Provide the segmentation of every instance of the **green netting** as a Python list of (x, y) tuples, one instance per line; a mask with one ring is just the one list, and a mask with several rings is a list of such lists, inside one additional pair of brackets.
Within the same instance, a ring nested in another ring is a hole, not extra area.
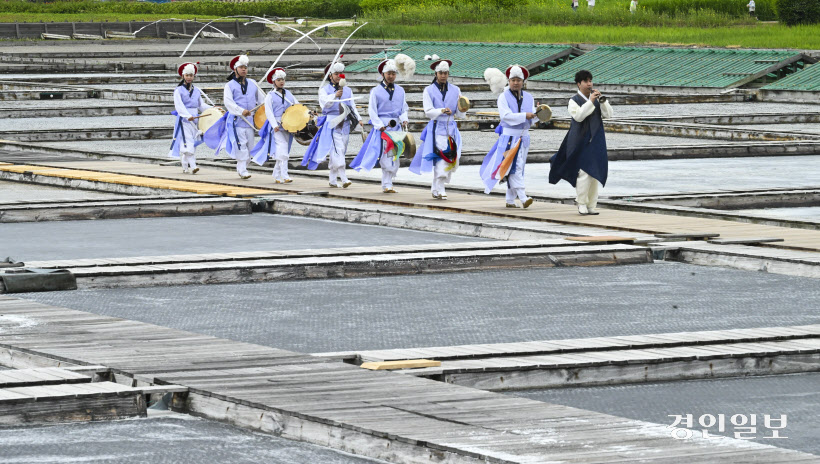
[(762, 71), (799, 53), (786, 51), (646, 48), (604, 46), (587, 53), (567, 63), (530, 78), (537, 81), (574, 82), (574, 74), (581, 69), (587, 69), (593, 74), (595, 83), (609, 84), (724, 88)]
[(384, 53), (380, 53), (359, 61), (346, 67), (348, 72), (375, 72), (379, 63), (386, 58), (392, 58), (399, 53), (403, 53), (414, 59), (417, 65), (417, 74), (433, 74), (429, 66), (432, 62), (423, 60), (425, 56), (435, 54), (444, 59), (453, 60), (453, 65), (450, 71), (451, 75), (462, 77), (482, 78), (486, 68), (493, 67), (503, 70), (513, 64), (528, 66), (552, 56), (571, 49), (566, 45), (508, 44), (477, 43), (428, 42), (406, 41), (386, 49)]
[(762, 87), (762, 89), (781, 90), (817, 91), (820, 91), (820, 66), (815, 64), (808, 65), (803, 69), (773, 83)]

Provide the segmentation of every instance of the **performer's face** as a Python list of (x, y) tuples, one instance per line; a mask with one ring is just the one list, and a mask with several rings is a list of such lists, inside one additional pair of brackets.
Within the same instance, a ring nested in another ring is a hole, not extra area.
[(392, 71), (388, 71), (384, 73), (384, 78), (386, 83), (388, 84), (392, 84), (396, 80), (397, 74), (396, 72)]
[(341, 78), (340, 75), (342, 73), (339, 73), (335, 72), (331, 74), (331, 80), (334, 84), (338, 84)]
[(194, 74), (184, 74), (183, 79), (184, 77), (185, 82), (190, 85), (193, 82), (194, 78)]
[(591, 78), (586, 80), (585, 80), (577, 84), (579, 89), (584, 95), (588, 95), (590, 94), (593, 87), (593, 83)]
[(440, 72), (436, 72), (436, 76), (438, 84), (443, 84), (447, 82), (449, 75), (449, 71), (444, 71)]
[(514, 77), (509, 80), (509, 84), (510, 90), (515, 91), (520, 91), (523, 87), (524, 80), (520, 78), (516, 77)]
[(237, 66), (235, 69), (236, 75), (241, 78), (245, 78), (247, 74), (248, 70), (248, 66)]
[(284, 78), (274, 79), (274, 84), (278, 90), (284, 88), (285, 84), (285, 80)]

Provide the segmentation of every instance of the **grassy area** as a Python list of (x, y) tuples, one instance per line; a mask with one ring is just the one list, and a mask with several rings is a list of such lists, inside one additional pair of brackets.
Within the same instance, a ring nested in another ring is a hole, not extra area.
[(820, 49), (820, 25), (789, 27), (777, 24), (761, 24), (750, 26), (720, 27), (710, 28), (684, 27), (594, 26), (513, 26), (502, 24), (460, 24), (439, 26), (431, 24), (408, 25), (392, 25), (373, 22), (358, 32), (357, 36), (361, 38), (378, 38), (406, 40), (547, 43), (588, 43), (622, 45), (649, 44), (692, 45), (722, 47)]
[[(22, 0), (0, 0), (0, 14), (15, 13), (27, 13), (33, 15), (46, 15), (57, 18), (61, 15), (76, 15), (87, 21), (126, 18), (134, 14), (136, 19), (146, 18), (154, 16), (158, 19), (164, 17), (218, 17), (236, 15), (243, 15), (293, 17), (320, 16), (348, 18), (360, 12), (359, 0), (270, 0), (239, 3), (207, 0), (170, 2), (161, 4), (129, 0), (117, 1), (75, 0), (63, 0), (44, 2), (33, 2)], [(45, 19), (53, 21), (58, 19)]]
[[(495, 5), (499, 0), (465, 0), (461, 1), (437, 0), (362, 0), (363, 16), (380, 20), (386, 23), (403, 25), (432, 24), (500, 23), (520, 25), (614, 25), (713, 27), (755, 23), (754, 19), (750, 18), (741, 0), (641, 0), (635, 14), (629, 13), (630, 0), (598, 0), (592, 12), (588, 9), (586, 0), (580, 0), (578, 11), (572, 11), (570, 0), (521, 0), (502, 7)], [(762, 20), (776, 20), (774, 0), (757, 0), (757, 15)]]
[(215, 19), (218, 17), (212, 16), (177, 14), (172, 16), (167, 14), (128, 14), (104, 13), (86, 14), (87, 13), (73, 14), (21, 13), (4, 13), (0, 12), (0, 22), (12, 23), (17, 22), (21, 23), (30, 22), (88, 22), (92, 21), (99, 22), (155, 21), (169, 18), (205, 20)]

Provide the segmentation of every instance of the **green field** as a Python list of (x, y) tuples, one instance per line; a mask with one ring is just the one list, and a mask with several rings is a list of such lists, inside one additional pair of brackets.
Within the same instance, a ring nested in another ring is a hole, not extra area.
[[(17, 22), (152, 21), (172, 18), (206, 20), (233, 15), (325, 16), (329, 18), (347, 18), (358, 13), (360, 21), (368, 21), (369, 25), (358, 32), (357, 37), (382, 39), (537, 43), (658, 44), (756, 48), (820, 49), (820, 25), (787, 27), (779, 24), (765, 23), (748, 16), (745, 7), (746, 0), (640, 0), (636, 14), (629, 13), (629, 0), (598, 0), (593, 12), (588, 11), (585, 0), (579, 0), (580, 6), (576, 13), (570, 8), (570, 0), (285, 0), (239, 3), (209, 1), (177, 2), (162, 4), (128, 1), (112, 1), (68, 0), (49, 3), (35, 3), (18, 0), (0, 1), (0, 22)], [(776, 19), (775, 0), (756, 0), (758, 17), (765, 20)], [(334, 37), (345, 36), (350, 29), (333, 29)]]
[(218, 18), (215, 16), (209, 16), (186, 14), (176, 14), (172, 15), (164, 14), (129, 14), (107, 13), (96, 13), (90, 14), (86, 13), (68, 14), (32, 13), (16, 13), (0, 12), (0, 22), (8, 23), (21, 22), (19, 23), (32, 22), (87, 22), (91, 21), (100, 22), (156, 21), (162, 19), (174, 18), (183, 19), (209, 20)]
[(687, 27), (593, 26), (511, 26), (500, 24), (461, 24), (444, 26), (430, 25), (400, 26), (388, 26), (372, 23), (358, 32), (359, 37), (405, 40), (468, 41), (482, 42), (565, 43), (569, 44), (584, 43), (623, 45), (639, 44), (654, 45), (670, 45), (760, 48), (820, 49), (820, 25), (787, 27), (775, 24), (766, 24), (746, 26), (704, 28)]

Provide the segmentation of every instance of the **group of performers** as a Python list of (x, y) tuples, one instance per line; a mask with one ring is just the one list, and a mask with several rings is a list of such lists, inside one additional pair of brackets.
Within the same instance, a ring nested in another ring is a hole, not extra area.
[[(181, 80), (174, 93), (176, 123), (170, 156), (181, 158), (183, 172), (194, 174), (199, 170), (196, 166), (195, 147), (204, 142), (217, 153), (224, 149), (236, 162), (236, 173), (243, 179), (251, 178), (246, 166), (252, 160), (261, 166), (269, 158), (275, 161), (273, 176), (275, 183), (289, 183), (288, 162), (295, 134), (284, 130), (281, 118), (288, 108), (300, 103), (285, 86), (286, 72), (283, 68), (272, 68), (263, 78), (273, 87), (267, 95), (254, 80), (248, 77), (248, 56), (240, 55), (230, 61), (231, 72), (224, 90), (224, 115), (202, 134), (195, 122), (201, 112), (215, 106), (193, 82), (198, 69), (195, 63), (184, 63), (178, 70)], [(493, 92), (499, 94), (497, 102), (500, 122), (496, 130), (499, 138), (484, 159), (479, 172), (487, 194), (500, 183), (507, 183), (506, 206), (529, 208), (534, 200), (525, 194), (525, 168), (530, 145), (529, 129), (538, 122), (534, 97), (522, 88), (530, 74), (524, 66), (512, 65), (503, 72), (490, 68), (484, 74)], [(579, 92), (568, 103), (571, 126), (559, 150), (551, 159), (549, 182), (554, 184), (564, 179), (576, 188), (578, 210), (581, 215), (597, 214), (598, 184), (605, 185), (607, 176), (606, 144), (602, 119), (612, 117), (611, 105), (593, 86), (590, 71), (580, 71), (574, 76)], [(393, 182), (400, 165), (400, 157), (414, 145), (403, 138), (407, 131), (409, 110), (404, 90), (396, 81), (399, 76), (406, 78), (415, 71), (415, 61), (400, 53), (396, 58), (383, 60), (377, 68), (382, 80), (370, 91), (368, 109), (370, 132), (349, 168), (368, 172), (378, 164), (382, 172), (381, 189), (386, 194), (396, 193)], [(456, 122), (466, 114), (458, 102), (462, 96), (459, 87), (449, 81), (452, 61), (433, 55), (427, 57), (436, 78), (423, 90), (423, 111), (429, 121), (420, 136), (420, 143), (414, 153), (409, 169), (414, 174), (432, 173), (431, 194), (434, 199), (447, 199), (445, 187), (458, 167), (462, 149), (462, 138)], [(352, 183), (346, 176), (346, 154), (351, 131), (365, 125), (356, 107), (354, 91), (346, 84), (343, 62), (335, 61), (325, 67), (326, 84), (319, 89), (318, 97), (321, 114), (316, 121), (318, 128), (305, 153), (302, 165), (313, 171), (327, 159), (330, 187), (348, 188)], [(267, 120), (259, 131), (259, 141), (252, 120), (255, 112), (263, 102)]]

